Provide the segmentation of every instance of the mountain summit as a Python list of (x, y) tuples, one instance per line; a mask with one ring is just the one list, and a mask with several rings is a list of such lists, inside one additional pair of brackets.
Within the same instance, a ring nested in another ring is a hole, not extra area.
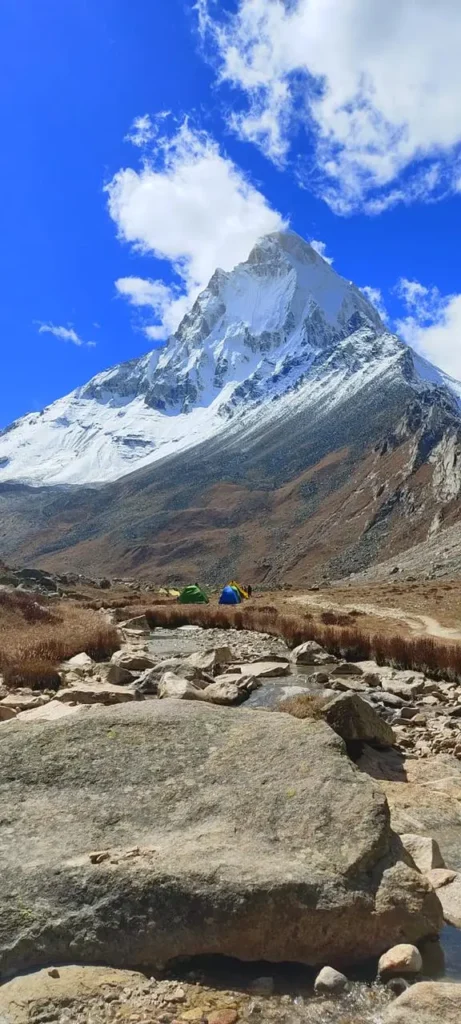
[(247, 260), (228, 273), (218, 269), (165, 347), (97, 375), (90, 382), (41, 411), (23, 417), (0, 433), (0, 481), (15, 481), (35, 485), (78, 485), (108, 482), (227, 431), (241, 436), (241, 442), (258, 425), (290, 414), (296, 407), (310, 408), (314, 419), (385, 373), (405, 380), (418, 392), (422, 386), (442, 388), (450, 402), (460, 387), (418, 357), (386, 329), (374, 307), (354, 285), (338, 275), (310, 245), (291, 231), (264, 236), (254, 247)]
[(311, 246), (290, 231), (265, 236), (232, 272), (217, 271), (165, 347), (98, 375), (86, 385), (42, 411), (19, 420), (0, 435), (0, 509), (2, 557), (66, 572), (69, 567), (100, 575), (146, 573), (166, 582), (199, 578), (218, 583), (235, 575), (266, 583), (287, 582), (302, 586), (313, 579), (338, 578), (394, 558), (417, 543), (422, 551), (429, 542), (436, 573), (444, 562), (444, 529), (458, 522), (461, 509), (461, 386), (421, 358), (387, 329), (369, 301), (354, 285), (339, 276)]

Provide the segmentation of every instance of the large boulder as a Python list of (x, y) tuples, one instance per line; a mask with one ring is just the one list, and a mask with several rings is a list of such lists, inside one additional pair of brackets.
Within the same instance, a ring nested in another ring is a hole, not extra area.
[(385, 794), (351, 763), (341, 740), (322, 721), (299, 721), (287, 715), (167, 700), (139, 702), (107, 709), (87, 708), (57, 723), (3, 724), (0, 748), (0, 806), (8, 828), (0, 830), (2, 893), (0, 916), (0, 972), (65, 961), (151, 967), (179, 956), (220, 954), (248, 960), (290, 961), (341, 966), (366, 960), (403, 941), (414, 942), (439, 932), (442, 924), (441, 904), (426, 879), (401, 860), (401, 844), (391, 831)]
[(239, 689), (238, 684), (218, 679), (216, 682), (205, 687), (201, 692), (202, 699), (211, 703), (224, 706), (230, 706), (238, 704), (247, 698), (248, 692), (243, 689)]
[(114, 652), (111, 658), (111, 665), (113, 665), (131, 672), (140, 672), (148, 669), (152, 669), (156, 664), (156, 659), (150, 655), (143, 651), (125, 649)]
[(411, 987), (398, 998), (390, 1007), (384, 1015), (384, 1024), (459, 1024), (461, 1017), (461, 984), (438, 982), (420, 982)]
[(164, 673), (159, 682), (158, 687), (158, 695), (160, 699), (173, 698), (183, 700), (200, 700), (202, 695), (202, 689), (194, 682), (169, 671)]
[(358, 741), (381, 747), (392, 746), (396, 740), (391, 726), (382, 718), (378, 714), (371, 705), (357, 694), (347, 693), (333, 699), (326, 704), (322, 712), (324, 718), (331, 728), (347, 742), (351, 743)]
[(315, 641), (308, 641), (291, 650), (290, 660), (296, 664), (313, 665), (336, 664), (338, 659), (331, 655)]
[(218, 672), (222, 666), (226, 666), (233, 661), (233, 656), (229, 647), (223, 645), (223, 647), (211, 649), (203, 652), (196, 652), (188, 656), (185, 660), (185, 664), (201, 671), (209, 673)]

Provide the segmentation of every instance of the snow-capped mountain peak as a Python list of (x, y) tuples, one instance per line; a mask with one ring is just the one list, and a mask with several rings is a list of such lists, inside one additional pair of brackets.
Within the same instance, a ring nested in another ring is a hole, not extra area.
[(230, 272), (216, 270), (209, 283), (164, 348), (101, 373), (84, 386), (40, 412), (22, 418), (0, 434), (0, 480), (19, 480), (34, 484), (81, 484), (108, 481), (198, 443), (224, 430), (242, 431), (242, 440), (254, 421), (279, 415), (300, 403), (311, 404), (317, 415), (384, 373), (391, 372), (412, 380), (414, 387), (450, 387), (448, 379), (428, 363), (416, 365), (404, 344), (386, 331), (380, 317), (365, 296), (350, 282), (339, 276), (308, 243), (292, 232), (279, 232), (260, 239), (246, 261)]

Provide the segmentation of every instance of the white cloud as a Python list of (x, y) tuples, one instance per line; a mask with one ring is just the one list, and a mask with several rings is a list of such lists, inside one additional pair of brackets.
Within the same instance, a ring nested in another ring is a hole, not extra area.
[(40, 323), (38, 329), (38, 334), (49, 333), (61, 340), (71, 343), (79, 347), (95, 347), (96, 342), (90, 341), (85, 341), (80, 337), (72, 326), (68, 325), (67, 327), (54, 325), (50, 323)]
[(442, 296), (438, 288), (433, 286), (427, 287), (418, 282), (403, 278), (399, 282), (396, 290), (404, 306), (406, 315), (396, 322), (395, 326), (398, 334), (417, 351), (455, 378), (461, 379), (461, 294)]
[(334, 263), (334, 257), (329, 257), (326, 253), (326, 244), (322, 241), (314, 239), (311, 239), (310, 244), (315, 251), (330, 265)]
[(284, 228), (284, 223), (279, 213), (271, 208), (265, 198), (245, 177), (241, 170), (229, 159), (221, 154), (217, 145), (206, 133), (195, 131), (185, 122), (172, 138), (157, 138), (152, 159), (145, 161), (141, 169), (126, 168), (119, 171), (106, 188), (110, 214), (117, 226), (120, 237), (141, 252), (168, 261), (179, 278), (181, 287), (168, 288), (162, 282), (131, 278), (120, 278), (116, 288), (134, 304), (152, 306), (165, 327), (160, 336), (158, 326), (154, 324), (155, 338), (167, 336), (175, 328), (200, 291), (207, 284), (217, 266), (227, 271), (246, 258), (259, 236)]
[(383, 321), (389, 320), (388, 314), (382, 293), (380, 289), (372, 286), (365, 286), (360, 289), (365, 295), (369, 301), (377, 311)]
[(310, 179), (334, 209), (342, 213), (358, 208), (370, 197), (375, 206), (369, 212), (378, 212), (391, 203), (430, 198), (454, 188), (460, 169), (454, 170), (461, 134), (458, 99), (461, 92), (461, 4), (456, 0), (330, 0), (238, 0), (236, 14), (224, 16), (216, 0), (197, 0), (200, 28), (218, 60), (220, 78), (243, 90), (247, 103), (242, 112), (232, 114), (231, 125), (244, 138), (257, 144), (279, 165), (288, 158), (295, 125), (301, 121), (315, 139), (316, 169), (311, 171)]
[(150, 144), (159, 134), (160, 127), (162, 122), (169, 117), (171, 111), (161, 111), (153, 118), (148, 114), (142, 115), (135, 118), (128, 133), (125, 137), (125, 141), (129, 142), (139, 148), (143, 148)]
[(180, 294), (179, 289), (167, 286), (163, 281), (147, 279), (136, 277), (127, 277), (116, 280), (115, 285), (118, 293), (129, 301), (134, 307), (148, 307), (153, 310), (156, 317), (160, 322), (159, 326), (149, 324), (143, 328), (145, 334), (152, 340), (159, 340), (167, 338), (175, 329), (179, 322), (188, 310), (190, 304), (188, 295)]
[(158, 280), (154, 281), (137, 277), (127, 277), (116, 280), (115, 285), (119, 294), (127, 298), (130, 303), (135, 306), (146, 306), (163, 309), (163, 307), (169, 303), (171, 295), (171, 291), (163, 282)]

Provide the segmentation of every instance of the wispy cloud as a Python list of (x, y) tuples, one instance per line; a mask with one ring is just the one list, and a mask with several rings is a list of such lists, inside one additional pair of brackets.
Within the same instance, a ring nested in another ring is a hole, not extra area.
[(60, 326), (49, 323), (44, 323), (40, 322), (38, 328), (38, 333), (40, 334), (49, 333), (62, 341), (71, 343), (79, 347), (95, 347), (96, 343), (93, 341), (86, 341), (82, 339), (71, 325), (66, 326)]
[(242, 138), (255, 144), (280, 167), (298, 158), (293, 143), (301, 127), (307, 132), (312, 152), (311, 166), (302, 170), (307, 183), (321, 195), (337, 213), (345, 214), (361, 208), (375, 214), (398, 202), (433, 201), (459, 188), (461, 133), (458, 98), (461, 91), (461, 6), (458, 0), (404, 2), (396, 0), (237, 0), (230, 15), (217, 0), (196, 0), (200, 31), (219, 78), (235, 87), (235, 99), (229, 125)]
[(125, 137), (125, 141), (129, 142), (139, 148), (144, 148), (153, 142), (158, 135), (162, 124), (170, 115), (170, 111), (165, 110), (159, 112), (153, 117), (149, 114), (142, 115), (135, 118), (128, 133)]

